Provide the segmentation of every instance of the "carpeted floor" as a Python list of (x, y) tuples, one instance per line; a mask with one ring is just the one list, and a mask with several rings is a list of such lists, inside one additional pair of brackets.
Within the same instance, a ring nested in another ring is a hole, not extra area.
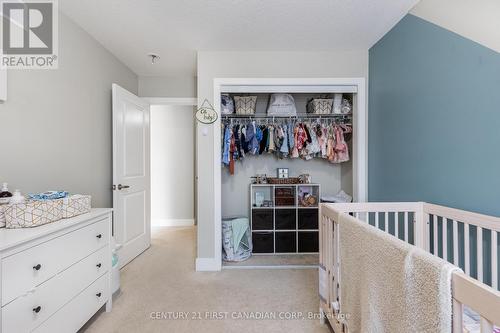
[(302, 266), (309, 267), (313, 266), (317, 267), (319, 263), (319, 254), (288, 254), (286, 255), (255, 255), (244, 261), (240, 262), (224, 262), (223, 265), (224, 268), (232, 268), (254, 266), (286, 266), (290, 265), (295, 266)]
[(243, 333), (250, 332), (325, 333), (330, 332), (329, 327), (320, 325), (318, 317), (317, 269), (243, 270), (226, 270), (214, 273), (194, 272), (196, 230), (192, 228), (159, 228), (152, 231), (152, 247), (134, 260), (122, 270), (122, 292), (115, 300), (112, 313), (99, 312), (81, 331), (90, 333), (131, 332), (190, 332), (217, 333), (234, 332)]

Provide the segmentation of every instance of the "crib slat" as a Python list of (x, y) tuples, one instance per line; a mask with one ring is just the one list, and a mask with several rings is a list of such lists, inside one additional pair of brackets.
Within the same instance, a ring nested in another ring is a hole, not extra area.
[(409, 213), (408, 212), (404, 212), (404, 239), (407, 243), (409, 239), (409, 230), (408, 217)]
[(375, 215), (375, 224), (376, 228), (379, 228), (379, 212), (376, 212)]
[(482, 228), (478, 226), (477, 229), (477, 274), (478, 278), (477, 279), (482, 282), (483, 282), (483, 253), (482, 249), (483, 237), (483, 230)]
[(453, 310), (452, 308), (453, 314), (453, 332), (463, 332), (463, 305), (459, 302), (457, 300), (453, 299)]
[(447, 240), (447, 220), (444, 216), (442, 219), (442, 232), (443, 234), (442, 239), (443, 257), (444, 260), (448, 261), (448, 253), (447, 249), (448, 245)]
[(493, 332), (493, 324), (485, 318), (481, 317), (480, 318), (480, 332), (483, 333), (489, 333)]
[(433, 254), (437, 256), (439, 255), (438, 246), (438, 217), (434, 215), (433, 218), (433, 231), (434, 235), (433, 240)]
[(455, 220), (453, 220), (453, 261), (454, 265), (459, 266), (459, 253), (458, 248), (459, 250), (458, 237), (458, 222)]
[(491, 243), (492, 243), (491, 251), (492, 265), (492, 285), (493, 289), (498, 290), (498, 269), (497, 262), (498, 264), (497, 249), (497, 237), (498, 235), (496, 231), (492, 230), (492, 235), (491, 239), (492, 239)]
[(395, 212), (395, 235), (399, 240), (399, 212)]
[(469, 225), (466, 223), (464, 223), (464, 270), (465, 274), (470, 275), (470, 259), (469, 261), (470, 254), (469, 245), (470, 247), (469, 236)]
[(387, 232), (388, 232), (388, 225), (389, 221), (388, 216), (388, 212), (385, 212), (384, 215), (384, 231)]

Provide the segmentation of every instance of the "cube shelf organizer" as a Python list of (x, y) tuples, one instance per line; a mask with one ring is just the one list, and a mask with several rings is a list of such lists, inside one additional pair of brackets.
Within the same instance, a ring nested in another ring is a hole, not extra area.
[(253, 248), (253, 254), (307, 254), (318, 253), (319, 245), (319, 208), (320, 184), (295, 184), (291, 185), (275, 184), (252, 184), (250, 188), (251, 208), (251, 224)]

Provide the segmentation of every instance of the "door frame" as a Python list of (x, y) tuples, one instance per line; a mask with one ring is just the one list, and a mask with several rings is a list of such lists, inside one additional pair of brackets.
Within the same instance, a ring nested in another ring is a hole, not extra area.
[(352, 87), (357, 88), (353, 118), (353, 146), (355, 153), (353, 163), (353, 192), (354, 199), (360, 202), (366, 202), (368, 198), (368, 122), (366, 84), (366, 78), (214, 78), (213, 84), (214, 90), (213, 105), (219, 116), (214, 124), (213, 146), (214, 162), (213, 188), (214, 192), (214, 252), (215, 256), (213, 266), (202, 270), (220, 271), (222, 267), (222, 248), (221, 221), (222, 217), (221, 178), (222, 167), (220, 167), (221, 155), (220, 145), (221, 139), (221, 132), (217, 129), (221, 127), (220, 106), (221, 100), (219, 95), (229, 89), (234, 92), (285, 92), (341, 92), (344, 88), (346, 93)]

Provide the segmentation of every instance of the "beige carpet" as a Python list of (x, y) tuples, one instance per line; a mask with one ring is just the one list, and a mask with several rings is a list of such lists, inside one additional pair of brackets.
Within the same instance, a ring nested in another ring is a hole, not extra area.
[(282, 266), (286, 265), (299, 266), (318, 266), (319, 262), (319, 254), (294, 254), (292, 255), (255, 255), (244, 261), (240, 262), (224, 262), (222, 266), (232, 268), (236, 267), (257, 266)]
[[(90, 333), (99, 332), (142, 332), (196, 332), (211, 333), (236, 332), (241, 333), (252, 332), (323, 333), (330, 332), (328, 326), (321, 326), (317, 318), (308, 319), (309, 315), (318, 315), (317, 271), (313, 269), (245, 270), (226, 270), (214, 273), (201, 273), (194, 270), (196, 232), (194, 228), (160, 228), (153, 231), (151, 248), (133, 261), (122, 270), (122, 293), (115, 299), (112, 313), (100, 312), (81, 331)], [(168, 319), (169, 315), (176, 318), (180, 312), (186, 312), (188, 319)], [(153, 311), (155, 317), (163, 315), (155, 312), (163, 312), (164, 319), (151, 319)], [(259, 316), (276, 317), (276, 319), (254, 319)], [(206, 312), (221, 312), (217, 316), (228, 319), (217, 319), (215, 315)], [(294, 316), (299, 319), (287, 319)]]

